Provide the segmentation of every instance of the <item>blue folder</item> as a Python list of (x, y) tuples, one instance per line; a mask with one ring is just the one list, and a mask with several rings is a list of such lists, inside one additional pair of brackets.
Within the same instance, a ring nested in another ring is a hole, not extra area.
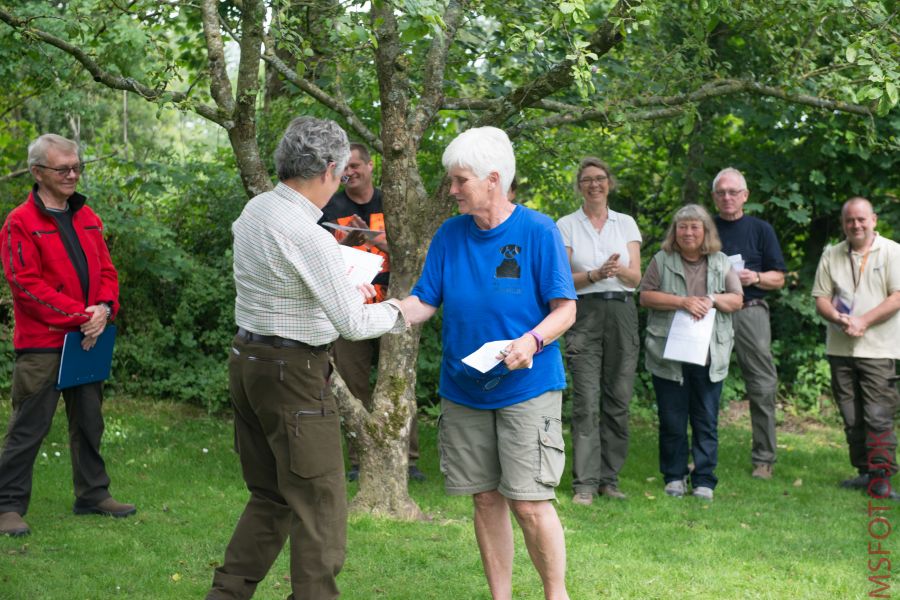
[(60, 366), (56, 388), (60, 390), (89, 383), (106, 380), (110, 375), (112, 356), (116, 334), (116, 327), (110, 324), (106, 326), (103, 333), (99, 336), (95, 345), (90, 351), (85, 351), (81, 345), (84, 335), (80, 332), (71, 332), (66, 334), (62, 351)]

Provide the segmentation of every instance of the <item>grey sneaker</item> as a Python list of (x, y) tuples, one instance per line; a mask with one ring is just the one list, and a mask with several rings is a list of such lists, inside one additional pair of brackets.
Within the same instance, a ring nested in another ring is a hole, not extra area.
[(683, 480), (677, 480), (669, 482), (665, 486), (665, 493), (670, 496), (676, 497), (680, 497), (684, 496), (685, 490), (685, 484)]
[(593, 503), (593, 493), (589, 492), (578, 492), (574, 494), (574, 495), (572, 500), (573, 504), (588, 506)]
[(703, 500), (712, 501), (714, 494), (713, 489), (703, 486), (698, 486), (693, 489), (692, 495)]

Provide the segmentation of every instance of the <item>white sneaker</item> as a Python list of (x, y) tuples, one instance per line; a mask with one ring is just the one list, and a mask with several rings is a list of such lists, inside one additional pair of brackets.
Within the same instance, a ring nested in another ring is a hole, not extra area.
[(677, 497), (682, 497), (685, 492), (685, 484), (683, 480), (676, 480), (670, 482), (665, 485), (665, 493), (670, 496)]
[(694, 488), (692, 494), (695, 497), (712, 502), (714, 494), (713, 489), (703, 486), (699, 486)]

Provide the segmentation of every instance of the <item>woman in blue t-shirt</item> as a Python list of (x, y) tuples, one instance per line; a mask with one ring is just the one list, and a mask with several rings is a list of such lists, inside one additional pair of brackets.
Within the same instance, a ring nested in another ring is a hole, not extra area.
[[(565, 550), (562, 526), (552, 503), (565, 463), (561, 421), (561, 392), (566, 383), (557, 340), (574, 322), (576, 295), (567, 256), (555, 224), (546, 216), (509, 201), (508, 191), (515, 172), (515, 157), (507, 134), (491, 126), (468, 130), (453, 140), (442, 155), (451, 182), (450, 193), (458, 203), (460, 215), (444, 222), (432, 240), (421, 277), (401, 307), (409, 323), (425, 322), (443, 304), (440, 449), (445, 488), (450, 495), (473, 495), (475, 531), (492, 597), (511, 597), (513, 540), (509, 508), (520, 524), (531, 558), (543, 581), (546, 598), (565, 599)], [(465, 359), (489, 342), (497, 342), (485, 357), (493, 367)]]

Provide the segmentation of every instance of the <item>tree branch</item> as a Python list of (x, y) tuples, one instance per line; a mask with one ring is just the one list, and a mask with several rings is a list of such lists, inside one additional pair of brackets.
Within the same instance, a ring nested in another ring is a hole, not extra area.
[[(716, 97), (744, 93), (779, 98), (791, 103), (867, 116), (872, 116), (871, 110), (865, 106), (796, 93), (750, 81), (736, 80), (716, 80), (705, 84), (693, 92), (667, 96), (649, 96), (635, 99), (627, 104), (601, 109), (589, 109), (551, 100), (542, 100), (534, 103), (533, 108), (562, 114), (535, 120), (509, 128), (510, 135), (519, 134), (525, 131), (590, 121), (614, 122), (610, 115), (615, 112), (623, 112), (628, 120), (649, 120), (667, 118), (681, 114), (685, 105)], [(494, 110), (498, 100), (469, 99), (446, 99), (442, 108), (450, 110)], [(657, 107), (650, 110), (626, 112), (633, 109)]]
[(234, 99), (232, 95), (231, 84), (227, 74), (224, 47), (220, 26), (217, 0), (203, 0), (201, 8), (202, 21), (207, 50), (211, 94), (218, 107), (226, 114), (232, 115), (235, 107)]
[(288, 67), (274, 52), (274, 41), (270, 38), (266, 40), (265, 49), (262, 58), (269, 64), (274, 67), (280, 75), (319, 102), (344, 118), (352, 129), (371, 147), (381, 154), (383, 150), (381, 139), (358, 118), (353, 110), (343, 101), (333, 97), (312, 82), (297, 75), (296, 71)]
[(446, 62), (450, 47), (454, 40), (463, 14), (462, 6), (458, 0), (450, 0), (443, 16), (443, 21), (446, 27), (442, 36), (434, 36), (423, 67), (425, 78), (420, 103), (413, 112), (411, 120), (410, 128), (415, 139), (419, 140), (432, 122), (440, 107), (444, 97), (443, 87)]
[[(105, 70), (90, 56), (78, 47), (47, 32), (30, 26), (28, 20), (20, 18), (5, 10), (0, 9), (0, 19), (12, 28), (59, 49), (75, 58), (91, 75), (95, 81), (113, 89), (117, 89), (132, 92), (150, 101), (158, 102), (165, 101), (176, 103), (188, 102), (191, 98), (183, 92), (167, 91), (165, 87), (152, 88), (129, 77), (122, 77), (111, 73)], [(205, 104), (191, 103), (191, 109), (201, 116), (226, 128), (226, 118), (214, 107)]]
[[(521, 110), (531, 106), (573, 82), (572, 67), (574, 61), (567, 59), (560, 62), (544, 74), (514, 90), (500, 101), (496, 106), (490, 109), (477, 121), (476, 126), (491, 125), (499, 126), (510, 117)], [(588, 50), (597, 55), (597, 61), (624, 38), (612, 21), (626, 18), (631, 9), (640, 5), (643, 0), (619, 0), (589, 40)]]

